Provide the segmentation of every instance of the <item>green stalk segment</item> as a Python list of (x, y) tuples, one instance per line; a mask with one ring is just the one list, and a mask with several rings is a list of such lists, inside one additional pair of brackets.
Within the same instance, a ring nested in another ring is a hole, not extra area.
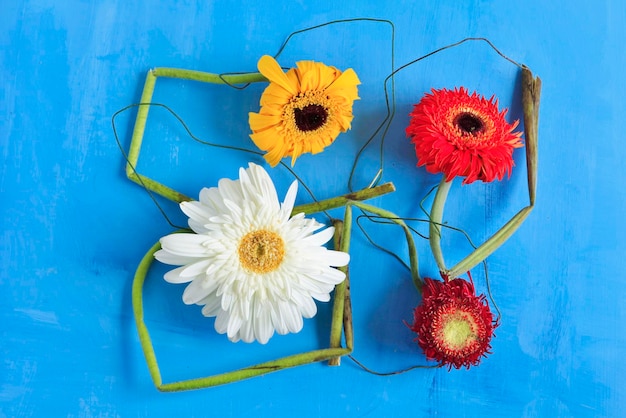
[[(522, 209), (515, 215), (501, 228), (480, 246), (449, 270), (442, 270), (442, 274), (450, 278), (455, 278), (470, 270), (489, 256), (507, 240), (522, 224), (534, 207), (536, 195), (538, 140), (538, 123), (541, 86), (541, 80), (534, 76), (528, 67), (522, 66), (522, 104), (524, 116), (524, 127), (526, 143), (526, 158), (528, 191), (530, 204)], [(435, 217), (431, 215), (431, 222), (435, 221)], [(441, 218), (437, 221), (440, 225)], [(433, 237), (431, 233), (431, 241)]]
[[(330, 348), (340, 348), (342, 335), (345, 301), (345, 296), (347, 283), (345, 279), (344, 281), (335, 287), (334, 301), (330, 334)], [(335, 243), (339, 244), (337, 248), (342, 252), (349, 253), (352, 221), (352, 209), (350, 205), (346, 205), (345, 209), (344, 220), (334, 222), (335, 226), (340, 230), (338, 234), (336, 229)], [(334, 366), (340, 365), (340, 357), (334, 357), (329, 360), (329, 365)], [(345, 273), (347, 270), (347, 266), (340, 269)]]
[(538, 156), (538, 125), (541, 85), (541, 78), (534, 77), (530, 69), (524, 66), (522, 70), (522, 98), (526, 144), (526, 151), (528, 184), (530, 205), (534, 206), (536, 194), (537, 170)]
[(433, 203), (429, 220), (429, 240), (430, 246), (439, 270), (443, 272), (447, 270), (441, 248), (441, 227), (442, 223), (444, 206), (453, 180), (447, 181), (444, 176), (441, 181), (436, 193)]
[(311, 214), (342, 207), (356, 201), (362, 201), (367, 200), (387, 194), (396, 191), (395, 187), (393, 183), (389, 182), (376, 187), (362, 189), (358, 191), (312, 203), (295, 206), (292, 212), (294, 214), (300, 213)]

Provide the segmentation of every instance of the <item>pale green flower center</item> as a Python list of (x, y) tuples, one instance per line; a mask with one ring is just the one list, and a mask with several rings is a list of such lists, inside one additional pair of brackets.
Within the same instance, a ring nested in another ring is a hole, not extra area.
[(451, 314), (445, 322), (443, 329), (443, 339), (450, 349), (458, 350), (464, 348), (471, 342), (475, 340), (476, 336), (471, 321), (461, 313)]

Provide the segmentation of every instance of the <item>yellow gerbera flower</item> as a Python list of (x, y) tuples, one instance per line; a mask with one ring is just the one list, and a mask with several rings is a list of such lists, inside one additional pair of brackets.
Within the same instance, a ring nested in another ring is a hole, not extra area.
[(253, 132), (250, 136), (256, 145), (267, 153), (264, 157), (271, 166), (277, 165), (284, 156), (292, 156), (292, 166), (300, 155), (308, 152), (315, 154), (320, 152), (334, 141), (339, 134), (349, 129), (353, 118), (352, 105), (358, 97), (357, 85), (361, 83), (353, 69), (349, 69), (343, 72), (334, 67), (311, 61), (301, 61), (296, 63), (297, 68), (292, 68), (285, 74), (274, 58), (266, 55), (259, 60), (258, 69), (270, 82), (260, 99), (261, 109), (259, 113), (249, 113), (249, 123)]

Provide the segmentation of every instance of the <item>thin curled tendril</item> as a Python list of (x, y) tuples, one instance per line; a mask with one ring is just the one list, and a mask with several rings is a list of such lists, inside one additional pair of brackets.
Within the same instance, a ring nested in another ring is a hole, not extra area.
[[(135, 173), (137, 173), (136, 169), (129, 160), (128, 155), (124, 149), (119, 138), (115, 121), (118, 116), (132, 108), (143, 106), (151, 106), (163, 108), (171, 114), (181, 125), (189, 137), (193, 140), (201, 144), (213, 147), (236, 151), (244, 152), (259, 156), (264, 155), (261, 152), (240, 147), (214, 143), (202, 140), (193, 134), (190, 129), (181, 117), (165, 104), (157, 103), (140, 103), (129, 105), (115, 112), (111, 120), (114, 137), (118, 147), (127, 162)], [(143, 187), (166, 221), (169, 225), (178, 229), (186, 229), (175, 225), (170, 219), (161, 205), (156, 198), (153, 192), (148, 189), (139, 175), (138, 179), (141, 183)], [(312, 191), (300, 177), (295, 172), (291, 167), (280, 161), (280, 165), (288, 171), (302, 186), (314, 202), (318, 201)], [(331, 223), (332, 217), (325, 211), (324, 213)]]
[[(375, 242), (373, 238), (367, 232), (361, 222), (362, 219), (366, 219), (371, 222), (381, 224), (394, 225), (393, 220), (388, 218), (365, 214), (361, 214), (356, 219), (356, 224), (364, 235), (370, 244), (394, 258), (408, 270), (410, 271), (410, 267), (399, 255), (392, 251)], [(486, 260), (483, 260), (482, 263), (484, 271), (485, 283), (487, 290), (487, 294), (497, 314), (497, 321), (499, 322), (501, 318), (501, 312), (492, 294), (489, 277), (488, 264)], [(396, 218), (396, 220), (402, 220), (407, 223), (408, 228), (417, 235), (424, 239), (428, 240), (428, 237), (418, 231), (408, 223), (410, 222), (431, 223), (429, 219), (412, 218), (408, 217)], [(449, 229), (453, 231), (461, 233), (465, 238), (473, 249), (478, 248), (467, 232), (460, 228), (446, 224), (438, 223), (437, 225), (443, 228)], [(435, 186), (429, 193), (437, 187)]]
[[(356, 155), (348, 180), (348, 188), (353, 191), (352, 183), (358, 162), (364, 151), (373, 141), (382, 129), (380, 141), (379, 154), (379, 167), (369, 187), (376, 186), (383, 176), (384, 170), (384, 145), (387, 134), (391, 124), (395, 116), (396, 107), (395, 100), (395, 87), (394, 76), (403, 70), (429, 57), (467, 42), (474, 41), (486, 42), (497, 54), (506, 60), (520, 68), (524, 68), (521, 64), (513, 60), (504, 54), (490, 41), (486, 38), (482, 37), (469, 37), (437, 49), (419, 57), (401, 66), (394, 70), (393, 54), (393, 37), (392, 40), (392, 72), (384, 79), (383, 86), (385, 100), (386, 114), (383, 120), (365, 142)], [(391, 88), (386, 87), (388, 82), (391, 82)], [(391, 91), (391, 101), (389, 91)]]

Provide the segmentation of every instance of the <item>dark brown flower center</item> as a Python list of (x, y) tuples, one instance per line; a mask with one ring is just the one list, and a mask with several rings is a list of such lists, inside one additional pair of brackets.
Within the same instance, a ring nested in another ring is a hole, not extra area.
[(296, 107), (294, 110), (295, 122), (299, 130), (306, 132), (315, 130), (324, 125), (328, 116), (328, 112), (323, 106), (315, 104), (310, 104), (300, 109)]
[(469, 134), (474, 136), (478, 134), (484, 130), (484, 125), (483, 121), (472, 114), (468, 113), (463, 113), (457, 117), (455, 121), (455, 125), (459, 127), (465, 134)]

